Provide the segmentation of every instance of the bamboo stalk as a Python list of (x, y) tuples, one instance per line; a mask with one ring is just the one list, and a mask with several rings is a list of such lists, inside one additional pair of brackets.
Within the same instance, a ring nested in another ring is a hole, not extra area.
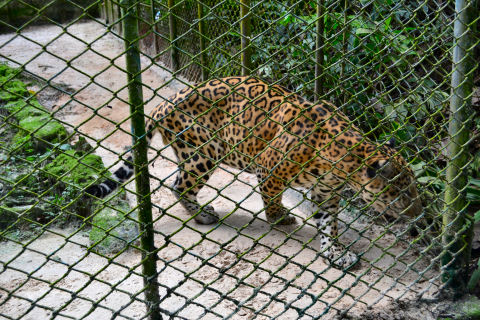
[(201, 73), (201, 77), (202, 81), (206, 81), (208, 78), (207, 58), (206, 45), (205, 40), (206, 42), (205, 31), (205, 27), (203, 19), (204, 16), (203, 11), (203, 7), (201, 1), (198, 1), (197, 4), (198, 17), (199, 25), (198, 24), (199, 32), (199, 37), (200, 53)]
[(251, 35), (250, 22), (250, 0), (240, 0), (240, 14), (241, 20), (240, 24), (241, 42), (241, 55), (242, 75), (245, 76), (249, 75), (251, 71), (251, 56), (250, 39)]
[(155, 0), (151, 0), (151, 17), (152, 29), (153, 43), (152, 41), (153, 49), (153, 54), (156, 55), (157, 55), (157, 38), (156, 33), (157, 29), (156, 18), (156, 11)]
[[(348, 41), (349, 25), (347, 25), (348, 19), (348, 1), (344, 0), (343, 7), (343, 25), (342, 48), (342, 55), (340, 75), (340, 80), (343, 82), (346, 78), (345, 74), (346, 64), (348, 49)], [(347, 92), (344, 88), (344, 86), (342, 86), (343, 96), (343, 103), (344, 105), (347, 101)]]
[(324, 28), (323, 5), (323, 0), (317, 0), (317, 8), (316, 12), (317, 16), (316, 27), (316, 54), (315, 61), (316, 59), (315, 70), (315, 101), (318, 101), (320, 97), (323, 93), (323, 82), (325, 82), (321, 78), (324, 72), (324, 52), (323, 48), (324, 44)]
[(177, 50), (175, 41), (177, 37), (177, 20), (175, 16), (175, 12), (174, 8), (175, 4), (175, 0), (168, 0), (169, 18), (169, 27), (170, 43), (171, 63), (172, 71), (175, 72), (177, 71), (179, 67), (178, 50)]
[(464, 291), (466, 283), (465, 269), (470, 260), (473, 224), (467, 214), (467, 201), (465, 191), (468, 181), (467, 173), (465, 169), (469, 162), (469, 157), (467, 143), (469, 139), (472, 113), (471, 106), (473, 79), (473, 50), (472, 45), (474, 33), (470, 24), (475, 10), (474, 1), (456, 0), (456, 19), (454, 25), (454, 40), (451, 88), (449, 130), (450, 140), (448, 146), (449, 161), (446, 172), (445, 209), (443, 217), (443, 243), (444, 249), (442, 257), (442, 279), (448, 283), (458, 295)]

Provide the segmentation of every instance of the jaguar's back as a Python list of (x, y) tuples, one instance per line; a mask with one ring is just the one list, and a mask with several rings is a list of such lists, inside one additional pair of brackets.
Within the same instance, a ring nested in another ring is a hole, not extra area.
[[(190, 148), (200, 149), (212, 160), (222, 160), (225, 164), (242, 169), (255, 167), (258, 156), (272, 144), (272, 140), (281, 139), (292, 148), (292, 141), (285, 135), (290, 133), (299, 138), (305, 138), (308, 145), (315, 146), (318, 140), (327, 139), (347, 127), (342, 115), (329, 112), (333, 106), (326, 102), (316, 106), (278, 85), (269, 85), (258, 79), (250, 77), (233, 77), (209, 81), (192, 89), (182, 90), (172, 98), (159, 105), (151, 114), (151, 119), (146, 126), (152, 136), (155, 127), (160, 130), (165, 143), (175, 142), (171, 145), (179, 156), (183, 152), (191, 152)], [(315, 150), (311, 149), (301, 157), (308, 159)], [(356, 133), (358, 140), (362, 137)], [(340, 126), (340, 129), (333, 128)], [(313, 132), (315, 127), (317, 132)]]

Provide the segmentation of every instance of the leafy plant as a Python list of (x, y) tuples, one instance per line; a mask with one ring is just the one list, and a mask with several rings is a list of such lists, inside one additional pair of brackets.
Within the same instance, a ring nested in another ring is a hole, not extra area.
[[(469, 292), (473, 292), (477, 285), (480, 281), (480, 259), (478, 259), (477, 263), (477, 267), (473, 272), (468, 282), (467, 287), (467, 288)], [(480, 221), (480, 210), (475, 213), (474, 218), (474, 223), (479, 223)]]

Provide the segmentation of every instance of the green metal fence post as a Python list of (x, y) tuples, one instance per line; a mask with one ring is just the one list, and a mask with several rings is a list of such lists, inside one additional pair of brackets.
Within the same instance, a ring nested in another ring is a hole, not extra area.
[(201, 1), (197, 1), (198, 20), (199, 22), (198, 28), (200, 41), (199, 40), (200, 49), (200, 53), (201, 73), (201, 77), (202, 81), (206, 81), (208, 77), (208, 68), (206, 67), (207, 63), (207, 53), (205, 50), (206, 46), (205, 41), (206, 41), (205, 32), (205, 28), (203, 18), (204, 17), (203, 10), (203, 5)]
[(175, 16), (175, 12), (174, 8), (175, 4), (175, 0), (168, 0), (169, 18), (169, 29), (170, 43), (171, 63), (172, 71), (175, 72), (179, 69), (178, 51), (176, 47), (177, 29), (177, 20)]
[(141, 233), (140, 244), (142, 251), (142, 264), (145, 298), (147, 302), (147, 313), (150, 320), (157, 320), (162, 318), (159, 312), (159, 293), (158, 289), (156, 264), (157, 258), (154, 242), (154, 234), (152, 218), (152, 209), (150, 193), (150, 184), (148, 168), (147, 147), (147, 142), (145, 136), (145, 124), (143, 100), (140, 58), (138, 43), (138, 23), (136, 13), (136, 3), (132, 0), (123, 0), (122, 5), (124, 12), (124, 36), (126, 51), (126, 64), (133, 143), (134, 143), (133, 153), (135, 176), (135, 182), (137, 195), (139, 228)]
[(323, 66), (324, 62), (324, 52), (323, 48), (324, 44), (324, 28), (323, 5), (323, 0), (318, 0), (316, 13), (317, 17), (316, 26), (316, 52), (315, 75), (315, 101), (318, 101), (320, 97), (323, 93), (323, 83), (324, 79), (320, 79), (324, 72)]
[(241, 55), (242, 75), (245, 76), (250, 74), (251, 70), (251, 57), (250, 38), (251, 34), (250, 23), (250, 0), (240, 0), (240, 14), (241, 20), (240, 24), (241, 42)]
[(465, 192), (468, 182), (468, 178), (465, 169), (469, 162), (467, 143), (469, 139), (471, 118), (472, 112), (469, 110), (471, 106), (473, 78), (473, 50), (472, 45), (473, 35), (471, 22), (475, 12), (474, 1), (456, 0), (456, 19), (454, 25), (454, 42), (451, 87), (449, 134), (451, 138), (448, 145), (449, 162), (447, 167), (446, 176), (447, 184), (445, 192), (445, 212), (443, 218), (443, 243), (445, 250), (442, 258), (443, 272), (442, 277), (444, 281), (448, 281), (457, 294), (461, 294), (465, 286), (465, 274), (464, 270), (470, 259), (472, 231), (472, 224), (466, 212), (467, 202)]

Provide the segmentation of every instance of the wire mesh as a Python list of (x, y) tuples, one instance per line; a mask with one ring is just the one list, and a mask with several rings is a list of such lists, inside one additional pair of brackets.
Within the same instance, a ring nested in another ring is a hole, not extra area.
[[(474, 2), (467, 1), (464, 8), (447, 1), (266, 1), (179, 1), (9, 1), (0, 3), (0, 231), (0, 316), (7, 319), (50, 318), (95, 319), (157, 319), (278, 318), (282, 319), (359, 318), (375, 312), (387, 312), (394, 302), (433, 301), (449, 286), (462, 294), (471, 263), (472, 227), (480, 204), (478, 88), (478, 36)], [(103, 199), (90, 196), (85, 191), (101, 183), (115, 191)], [(123, 185), (117, 177), (126, 163), (136, 167), (132, 178)], [(154, 138), (147, 150), (142, 150), (142, 141), (153, 133), (153, 122), (165, 137)], [(295, 218), (296, 223), (285, 226), (273, 220), (292, 218), (271, 215), (276, 210)], [(138, 70), (127, 66), (136, 45), (140, 50)], [(220, 220), (209, 226), (196, 221), (211, 216), (213, 207)], [(386, 157), (397, 166), (394, 176), (378, 160)], [(132, 130), (145, 115), (146, 132)], [(422, 212), (410, 217), (417, 200), (422, 202)], [(388, 181), (380, 190), (373, 191), (372, 182)], [(411, 172), (416, 176), (413, 184), (402, 181)], [(153, 216), (144, 213), (152, 198)], [(235, 78), (248, 69), (252, 78)], [(354, 265), (344, 262), (354, 258), (360, 260)], [(135, 102), (133, 91), (144, 96)], [(312, 167), (321, 160), (327, 167)], [(168, 118), (180, 122), (170, 127)], [(274, 183), (282, 187), (271, 193)], [(351, 171), (348, 163), (359, 163)]]

